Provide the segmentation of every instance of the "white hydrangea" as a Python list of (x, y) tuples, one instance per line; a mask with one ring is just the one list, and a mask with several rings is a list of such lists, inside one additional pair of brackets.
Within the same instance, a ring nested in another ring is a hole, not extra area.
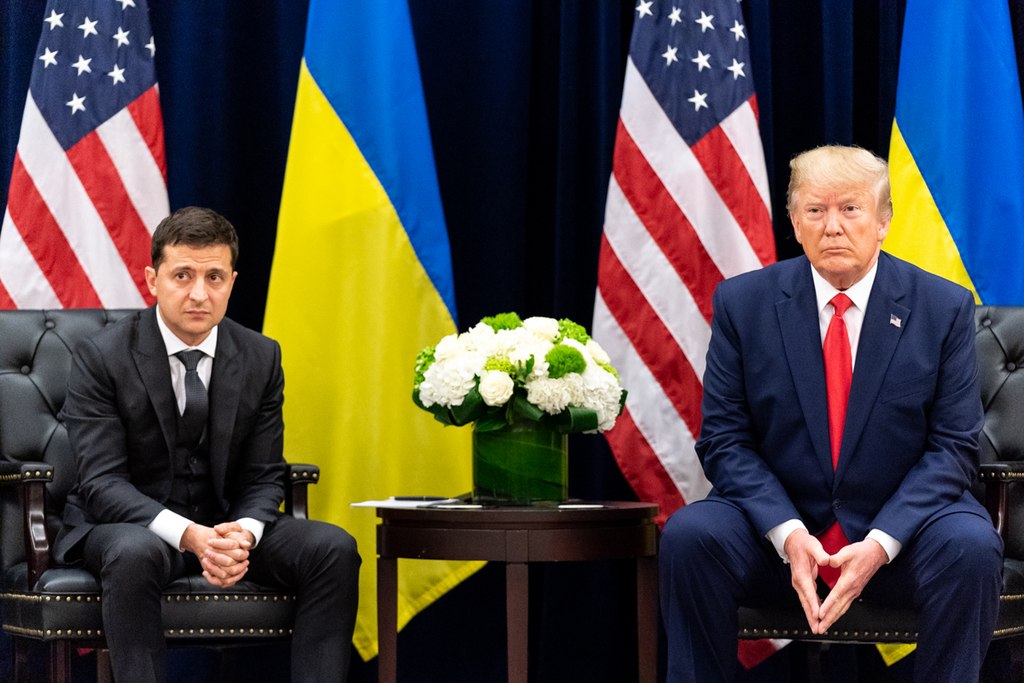
[(497, 334), (491, 326), (481, 322), (474, 326), (468, 331), (460, 336), (464, 343), (467, 350), (471, 351), (475, 351), (486, 357), (494, 356), (498, 354), (498, 343)]
[(484, 403), (490, 406), (502, 406), (511, 398), (514, 388), (514, 382), (507, 373), (496, 370), (485, 371), (480, 377), (479, 391)]
[(569, 384), (561, 380), (555, 380), (548, 377), (543, 377), (526, 383), (528, 401), (548, 414), (555, 415), (562, 412), (570, 404), (571, 398)]
[(584, 397), (582, 406), (594, 410), (597, 414), (599, 431), (605, 431), (613, 427), (620, 410), (620, 404), (621, 388), (616, 377), (599, 366), (590, 365), (582, 375)]
[(445, 361), (435, 361), (424, 373), (424, 378), (419, 387), (419, 397), (424, 406), (429, 407), (436, 403), (446, 407), (461, 405), (466, 396), (475, 387), (477, 374), (482, 366), (482, 361), (477, 354), (469, 354), (465, 356), (452, 358)]

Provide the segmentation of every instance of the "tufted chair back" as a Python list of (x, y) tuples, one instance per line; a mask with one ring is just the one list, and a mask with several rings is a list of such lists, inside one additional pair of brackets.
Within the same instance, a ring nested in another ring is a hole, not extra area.
[[(66, 383), (71, 367), (72, 352), (78, 342), (128, 314), (129, 310), (41, 310), (0, 311), (0, 426), (0, 462), (41, 462), (53, 466), (53, 480), (47, 485), (46, 506), (47, 537), (52, 541), (60, 525), (63, 506), (76, 475), (66, 430), (56, 418), (65, 400)], [(0, 551), (0, 570), (5, 572), (13, 565), (25, 561), (20, 505), (15, 497), (5, 497), (0, 516), (2, 547)]]
[[(976, 343), (980, 372), (981, 396), (985, 414), (985, 421), (981, 438), (981, 460), (983, 464), (996, 463), (1024, 463), (1024, 307), (979, 306), (976, 311)], [(1024, 560), (1024, 488), (1018, 485), (1007, 488), (1006, 525), (1009, 531), (1005, 538), (1005, 557)], [(986, 501), (979, 487), (974, 491), (981, 501)]]

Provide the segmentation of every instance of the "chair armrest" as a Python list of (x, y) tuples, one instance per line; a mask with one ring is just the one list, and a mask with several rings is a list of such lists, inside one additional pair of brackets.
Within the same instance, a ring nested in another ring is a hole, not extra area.
[(1019, 481), (1024, 481), (1024, 462), (1018, 461), (1006, 461), (1001, 462), (981, 464), (979, 471), (978, 480), (985, 484), (986, 499), (985, 503), (997, 531), (1006, 544), (1009, 534), (1007, 509), (1008, 497), (1008, 489), (1010, 484)]
[(318, 483), (320, 474), (319, 466), (307, 464), (294, 464), (288, 463), (286, 472), (285, 493), (285, 513), (301, 519), (308, 519), (308, 485)]
[(28, 573), (28, 585), (33, 587), (41, 574), (49, 568), (50, 560), (50, 548), (46, 530), (46, 516), (45, 505), (46, 485), (53, 480), (54, 472), (53, 466), (45, 463), (31, 462), (2, 462), (0, 466), (0, 486), (19, 486), (21, 495), (23, 534)]

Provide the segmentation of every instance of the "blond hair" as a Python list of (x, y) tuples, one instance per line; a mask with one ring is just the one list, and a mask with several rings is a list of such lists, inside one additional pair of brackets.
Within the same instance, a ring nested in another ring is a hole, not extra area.
[(787, 210), (791, 215), (798, 200), (797, 195), (801, 189), (810, 186), (829, 189), (860, 187), (868, 188), (876, 198), (879, 217), (883, 220), (891, 219), (893, 212), (887, 162), (863, 148), (852, 146), (827, 145), (815, 148), (797, 155), (790, 162), (791, 175), (787, 195)]

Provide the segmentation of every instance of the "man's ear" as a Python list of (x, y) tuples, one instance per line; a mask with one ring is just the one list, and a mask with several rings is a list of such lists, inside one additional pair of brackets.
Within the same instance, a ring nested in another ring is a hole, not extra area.
[(148, 289), (153, 296), (156, 296), (156, 286), (157, 270), (150, 266), (145, 267), (145, 278)]

